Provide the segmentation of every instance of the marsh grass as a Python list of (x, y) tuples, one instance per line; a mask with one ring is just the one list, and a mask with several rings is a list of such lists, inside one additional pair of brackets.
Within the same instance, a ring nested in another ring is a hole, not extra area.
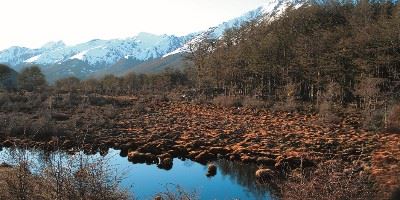
[(288, 200), (296, 200), (300, 199), (305, 200), (312, 200), (316, 199), (323, 200), (355, 200), (380, 199), (377, 195), (378, 193), (376, 185), (374, 181), (368, 173), (355, 168), (347, 168), (343, 162), (337, 161), (330, 161), (319, 165), (315, 170), (309, 171), (296, 170), (289, 174), (287, 180), (283, 181), (278, 184), (280, 191), (279, 199)]

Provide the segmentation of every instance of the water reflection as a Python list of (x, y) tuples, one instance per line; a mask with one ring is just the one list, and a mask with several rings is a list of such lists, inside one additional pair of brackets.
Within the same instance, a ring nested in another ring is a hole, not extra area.
[[(102, 158), (119, 173), (124, 173), (125, 180), (121, 181), (122, 186), (132, 191), (137, 199), (151, 199), (157, 193), (165, 190), (165, 187), (170, 184), (178, 185), (186, 191), (197, 191), (201, 199), (269, 199), (269, 193), (266, 187), (257, 184), (255, 174), (257, 167), (256, 165), (246, 164), (224, 160), (221, 160), (213, 162), (217, 168), (216, 176), (207, 177), (208, 167), (189, 160), (185, 160), (173, 159), (173, 166), (171, 170), (160, 169), (155, 165), (137, 164), (133, 164), (126, 158), (120, 156), (120, 151), (111, 149), (105, 157), (101, 157), (99, 153), (92, 155), (85, 155), (91, 159), (95, 159)], [(53, 153), (33, 150), (31, 151), (25, 151), (31, 160), (39, 165), (42, 163), (47, 163), (59, 159), (67, 160), (74, 157), (63, 152)], [(5, 161), (3, 156), (16, 151), (9, 149), (4, 149), (0, 154), (0, 162)]]
[(263, 199), (267, 196), (269, 196), (269, 192), (265, 185), (257, 184), (256, 179), (255, 173), (258, 168), (256, 164), (246, 164), (238, 162), (231, 161), (225, 160), (219, 160), (214, 162), (218, 167), (219, 172), (224, 176), (230, 177), (231, 181), (235, 182), (239, 184), (245, 188), (247, 188), (248, 192), (254, 195), (258, 199)]

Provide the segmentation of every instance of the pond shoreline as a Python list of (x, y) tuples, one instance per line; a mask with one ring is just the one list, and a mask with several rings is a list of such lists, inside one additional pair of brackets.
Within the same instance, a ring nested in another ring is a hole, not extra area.
[[(217, 160), (212, 163), (216, 168), (215, 174), (209, 175), (207, 166), (188, 160), (174, 159), (172, 169), (163, 169), (153, 165), (141, 164), (133, 164), (126, 159), (119, 156), (119, 150), (110, 149), (106, 156), (102, 156), (98, 153), (94, 155), (86, 155), (81, 152), (72, 155), (59, 151), (51, 153), (32, 149), (24, 149), (4, 148), (0, 153), (0, 163), (6, 161), (12, 163), (11, 165), (4, 163), (0, 167), (0, 178), (3, 168), (9, 172), (16, 173), (20, 165), (13, 160), (17, 155), (23, 156), (28, 163), (31, 174), (39, 179), (48, 179), (46, 169), (41, 166), (48, 166), (44, 163), (58, 162), (60, 157), (66, 168), (70, 167), (70, 159), (77, 157), (89, 163), (97, 163), (104, 166), (106, 171), (114, 172), (108, 175), (111, 177), (120, 177), (119, 187), (122, 191), (126, 189), (136, 198), (141, 199), (148, 199), (156, 196), (160, 193), (182, 189), (182, 192), (196, 196), (201, 199), (222, 199), (228, 197), (244, 199), (251, 197), (251, 199), (269, 199), (270, 195), (269, 189), (261, 184), (257, 183), (254, 172), (257, 170), (257, 166), (253, 164), (246, 164), (224, 160)], [(219, 193), (213, 192), (222, 187), (230, 190), (229, 192)], [(189, 172), (192, 176), (186, 176)]]

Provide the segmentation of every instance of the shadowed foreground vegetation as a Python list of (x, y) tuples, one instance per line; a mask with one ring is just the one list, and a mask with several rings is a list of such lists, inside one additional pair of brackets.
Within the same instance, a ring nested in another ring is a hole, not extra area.
[(94, 159), (82, 154), (76, 154), (70, 157), (62, 154), (54, 154), (44, 155), (40, 158), (33, 158), (31, 154), (27, 151), (22, 149), (16, 149), (10, 151), (5, 160), (9, 161), (9, 165), (4, 163), (0, 166), (0, 199), (31, 200), (47, 200), (58, 199), (62, 200), (73, 199), (102, 200), (127, 200), (132, 198), (130, 193), (120, 188), (119, 183), (121, 179), (118, 174), (113, 173), (112, 169), (104, 159)]

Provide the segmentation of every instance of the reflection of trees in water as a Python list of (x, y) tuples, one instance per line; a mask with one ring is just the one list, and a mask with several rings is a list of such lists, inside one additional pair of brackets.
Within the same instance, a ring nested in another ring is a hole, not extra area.
[(192, 167), (194, 163), (193, 161), (186, 159), (185, 160), (181, 160), (183, 161), (183, 165), (186, 167)]
[[(234, 162), (226, 160), (219, 160), (214, 162), (218, 169), (216, 174), (220, 173), (223, 177), (228, 178), (233, 182), (235, 182), (240, 185), (247, 190), (248, 194), (251, 194), (258, 199), (266, 199), (269, 195), (269, 189), (265, 186), (257, 184), (256, 180), (255, 173), (258, 168), (256, 164), (245, 164), (238, 162)], [(11, 148), (0, 153), (0, 160), (6, 161), (6, 158), (9, 156), (13, 157), (13, 155), (19, 152), (24, 152), (24, 153), (30, 161), (34, 161), (35, 167), (34, 172), (44, 168), (44, 166), (53, 164), (57, 164), (58, 161), (64, 164), (73, 156), (67, 154), (63, 152), (52, 152), (18, 149), (18, 150)], [(183, 165), (187, 167), (191, 167), (197, 163), (190, 160), (183, 160)], [(88, 158), (92, 158), (94, 156), (87, 156)], [(108, 158), (112, 161), (112, 156)], [(114, 156), (119, 156), (118, 153)], [(205, 165), (204, 168), (208, 168)]]
[(258, 199), (265, 199), (265, 198), (269, 193), (268, 188), (262, 185), (257, 184), (256, 179), (255, 173), (258, 168), (255, 164), (245, 164), (237, 162), (234, 162), (226, 160), (217, 160), (219, 161), (215, 161), (215, 163), (218, 167), (219, 171), (217, 172), (220, 173), (225, 177), (228, 177), (240, 185), (246, 188), (247, 188), (248, 192), (254, 194), (254, 196)]

